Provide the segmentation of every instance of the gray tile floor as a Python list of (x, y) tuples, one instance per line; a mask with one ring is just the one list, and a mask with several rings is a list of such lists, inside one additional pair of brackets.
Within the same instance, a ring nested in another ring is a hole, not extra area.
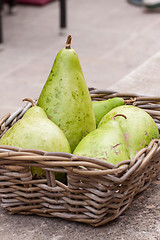
[(72, 47), (77, 51), (85, 77), (88, 86), (93, 86), (99, 88), (110, 88), (112, 85), (149, 58), (160, 49), (160, 16), (159, 12), (150, 12), (143, 8), (132, 5), (125, 0), (103, 0), (99, 1), (95, 0), (81, 0), (81, 1), (67, 0), (67, 27), (63, 33), (59, 27), (59, 1), (52, 2), (42, 7), (26, 5), (18, 5), (16, 15), (12, 16), (7, 16), (7, 6), (4, 7), (3, 18), (4, 38), (3, 51), (0, 52), (0, 72), (1, 94), (0, 116), (9, 111), (11, 112), (17, 109), (21, 104), (21, 100), (25, 97), (30, 97), (34, 98), (38, 96), (46, 80), (56, 55), (61, 48), (63, 48), (68, 34), (72, 34), (73, 38)]

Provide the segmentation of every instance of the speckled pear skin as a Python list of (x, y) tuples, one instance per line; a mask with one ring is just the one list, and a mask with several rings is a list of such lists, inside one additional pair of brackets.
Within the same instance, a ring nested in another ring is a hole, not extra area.
[(54, 62), (52, 69), (39, 97), (37, 105), (43, 108), (49, 118), (60, 127), (66, 136), (70, 144), (72, 152), (83, 137), (96, 128), (96, 123), (91, 100), (87, 86), (84, 77), (77, 54), (74, 49), (70, 48), (63, 48), (57, 55)]
[[(18, 147), (24, 149), (32, 149), (43, 150), (49, 152), (65, 152), (69, 153), (71, 152), (69, 143), (61, 129), (55, 124), (51, 121), (48, 118), (46, 114), (43, 109), (37, 106), (34, 106), (29, 109), (24, 115), (21, 120), (17, 122), (4, 134), (0, 140), (0, 144), (3, 145), (8, 145)], [(41, 170), (40, 168), (34, 167), (30, 169), (32, 170), (32, 172), (37, 178), (41, 178), (45, 176), (45, 171)]]
[(111, 110), (116, 107), (123, 105), (124, 105), (124, 101), (123, 98), (115, 97), (116, 98), (107, 99), (109, 100), (99, 101), (93, 101), (92, 104), (96, 120), (96, 125), (97, 127), (99, 123), (104, 116), (106, 114)]
[(128, 146), (128, 147), (130, 154), (130, 158), (134, 157), (135, 154), (141, 149), (148, 146), (152, 139), (159, 139), (159, 133), (158, 128), (152, 117), (146, 112), (142, 109), (138, 107), (130, 105), (123, 105), (125, 106), (120, 106), (113, 109), (104, 116), (100, 122), (98, 126), (99, 127), (103, 126), (103, 124), (106, 124), (109, 120), (113, 118), (114, 115), (119, 114), (123, 114), (128, 118), (126, 119), (118, 115), (115, 119), (120, 125), (122, 129), (124, 137)]
[(77, 156), (82, 156), (94, 158), (102, 160), (104, 160), (110, 163), (115, 164), (121, 161), (130, 159), (129, 158), (129, 154), (126, 142), (125, 141), (122, 130), (119, 125), (119, 123), (114, 120), (109, 120), (108, 122), (99, 128), (95, 130), (90, 133), (83, 139), (81, 141), (76, 148), (73, 154)]

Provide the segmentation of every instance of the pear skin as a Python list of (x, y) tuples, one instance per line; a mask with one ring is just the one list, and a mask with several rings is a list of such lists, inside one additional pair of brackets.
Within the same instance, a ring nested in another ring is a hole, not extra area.
[(73, 151), (82, 138), (92, 131), (96, 128), (96, 123), (91, 100), (81, 67), (78, 56), (75, 50), (68, 45), (67, 47), (60, 50), (55, 59), (52, 69), (39, 97), (37, 105), (43, 108), (47, 115), (50, 120), (51, 120), (59, 126), (66, 136), (69, 142), (71, 147), (71, 151)]
[(44, 111), (44, 110), (37, 106), (30, 108), (24, 115), (22, 119), (17, 122), (4, 134), (0, 140), (0, 144), (2, 145), (6, 145), (15, 146), (24, 149), (36, 149), (43, 150), (49, 152), (70, 152), (70, 147), (68, 142), (66, 138), (63, 133), (58, 126), (48, 119)]
[[(43, 109), (37, 106), (34, 106), (29, 109), (20, 120), (13, 125), (2, 137), (0, 140), (0, 145), (8, 145), (18, 147), (24, 149), (32, 149), (43, 150), (49, 152), (65, 152), (69, 153), (71, 152), (69, 143), (61, 129), (55, 124), (51, 121), (48, 118)], [(42, 178), (45, 176), (45, 171), (39, 168), (35, 167), (31, 168), (33, 175)]]
[(126, 142), (124, 138), (123, 133), (120, 126), (119, 125), (115, 120), (109, 120), (106, 124), (88, 134), (85, 138), (83, 138), (76, 148), (73, 154), (77, 156), (82, 156), (94, 158), (102, 160), (104, 160), (110, 163), (115, 164), (121, 161), (130, 159), (129, 158), (129, 154)]
[(104, 116), (100, 122), (98, 126), (98, 128), (103, 126), (103, 124), (105, 124), (112, 119), (114, 115), (119, 114), (124, 114), (126, 117), (126, 119), (118, 115), (115, 119), (120, 125), (122, 129), (124, 137), (128, 146), (128, 147), (130, 154), (130, 158), (134, 157), (135, 154), (141, 149), (148, 146), (152, 139), (159, 139), (159, 133), (158, 128), (152, 117), (146, 112), (142, 109), (138, 107), (130, 105), (123, 105), (125, 106), (120, 106), (113, 109)]
[(109, 100), (99, 101), (93, 101), (92, 103), (95, 116), (96, 120), (96, 125), (97, 127), (100, 121), (103, 117), (106, 114), (111, 110), (116, 107), (123, 105), (124, 105), (124, 101), (123, 98), (115, 97), (116, 98), (107, 99)]

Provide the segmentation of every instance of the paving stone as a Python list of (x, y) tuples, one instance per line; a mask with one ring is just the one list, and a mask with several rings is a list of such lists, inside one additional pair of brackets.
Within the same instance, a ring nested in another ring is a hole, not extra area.
[[(47, 78), (55, 57), (59, 50), (64, 47), (67, 35), (71, 33), (73, 37), (72, 46), (77, 52), (81, 63), (85, 78), (88, 86), (93, 86), (102, 89), (114, 89), (118, 91), (128, 91), (159, 96), (160, 88), (159, 80), (160, 78), (160, 40), (160, 34), (159, 29), (160, 23), (159, 12), (150, 12), (143, 8), (134, 6), (125, 1), (114, 0), (110, 1), (84, 0), (79, 1), (67, 0), (67, 29), (62, 31), (59, 27), (59, 5), (58, 1), (53, 2), (41, 7), (25, 5), (18, 5), (17, 14), (13, 16), (9, 16), (3, 12), (4, 38), (3, 50), (0, 54), (0, 93), (1, 97), (0, 112), (0, 117), (9, 112), (13, 112), (23, 105), (22, 100), (25, 97), (37, 98)], [(83, 224), (66, 221), (62, 219), (50, 219), (42, 217), (33, 216), (9, 215), (4, 209), (0, 209), (0, 233), (4, 240), (11, 240), (15, 239), (20, 240), (59, 240), (63, 239), (84, 240), (90, 239), (95, 240), (99, 239), (122, 240), (158, 240), (160, 235), (160, 213), (159, 202), (160, 184), (158, 176), (147, 190), (139, 194), (126, 212), (116, 220), (102, 227), (96, 228)]]

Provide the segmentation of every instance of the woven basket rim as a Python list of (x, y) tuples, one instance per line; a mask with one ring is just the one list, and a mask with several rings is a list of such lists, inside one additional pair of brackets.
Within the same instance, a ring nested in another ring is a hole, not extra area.
[[(111, 174), (113, 173), (117, 174), (122, 170), (126, 171), (133, 167), (133, 166), (141, 156), (146, 155), (151, 155), (159, 148), (160, 144), (160, 139), (154, 139), (150, 142), (149, 146), (138, 151), (132, 159), (126, 159), (120, 162), (115, 165), (106, 161), (100, 159), (81, 156), (73, 156), (75, 155), (70, 153), (54, 152), (46, 152), (41, 150), (29, 149), (23, 149), (15, 147), (0, 145), (0, 156), (4, 156), (4, 154), (9, 157), (13, 159), (13, 163), (16, 156), (26, 158), (30, 161), (34, 159), (38, 159), (42, 162), (53, 158), (54, 161), (59, 158), (59, 163), (61, 158), (67, 158), (68, 164), (74, 161), (79, 161), (83, 162), (85, 167), (87, 163), (96, 167), (100, 170), (99, 173), (95, 171), (92, 174), (90, 170), (90, 174), (96, 175), (96, 173), (102, 175), (107, 172)], [(97, 99), (97, 96), (104, 97), (106, 99), (116, 97), (121, 97), (125, 98), (130, 101), (136, 106), (140, 103), (141, 104), (152, 103), (156, 103), (159, 107), (159, 111), (155, 110), (149, 112), (150, 114), (159, 118), (160, 114), (160, 97), (141, 95), (135, 93), (127, 92), (119, 92), (109, 89), (105, 90), (101, 90), (94, 88), (89, 88), (90, 95), (92, 100)], [(8, 114), (4, 115), (0, 121), (0, 131), (3, 131), (15, 118), (20, 119), (27, 110), (32, 106), (32, 102), (27, 102), (26, 107), (20, 108), (12, 114)], [(36, 98), (33, 102), (37, 102)], [(141, 161), (142, 166), (144, 161)], [(105, 167), (109, 170), (104, 170)]]

